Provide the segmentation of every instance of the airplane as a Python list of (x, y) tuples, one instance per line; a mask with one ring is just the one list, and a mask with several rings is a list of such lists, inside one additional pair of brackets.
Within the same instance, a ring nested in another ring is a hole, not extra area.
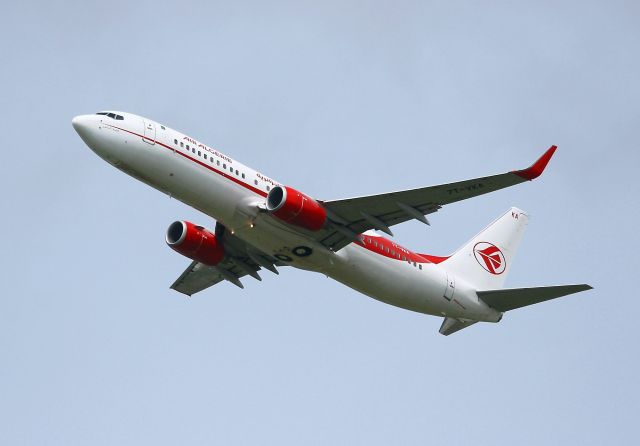
[(114, 167), (215, 219), (214, 230), (183, 220), (172, 222), (166, 232), (166, 245), (193, 261), (172, 285), (172, 289), (189, 296), (224, 281), (243, 288), (241, 278), (248, 276), (260, 281), (259, 271), (263, 269), (278, 274), (278, 267), (289, 266), (323, 274), (369, 297), (400, 308), (444, 318), (439, 333), (449, 335), (479, 322), (499, 322), (507, 311), (591, 289), (587, 284), (504, 289), (503, 285), (528, 222), (528, 215), (517, 207), (510, 208), (450, 256), (438, 256), (412, 251), (379, 234), (394, 235), (389, 227), (411, 220), (430, 225), (427, 216), (449, 204), (533, 180), (541, 175), (556, 150), (553, 145), (529, 168), (446, 184), (360, 197), (332, 200), (315, 199), (244, 165), (213, 147), (150, 119), (126, 112), (104, 111), (73, 117), (72, 126), (87, 146)]

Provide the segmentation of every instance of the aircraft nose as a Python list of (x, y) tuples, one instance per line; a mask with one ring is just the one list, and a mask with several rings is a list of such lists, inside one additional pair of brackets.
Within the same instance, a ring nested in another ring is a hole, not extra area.
[(89, 129), (89, 121), (86, 115), (80, 115), (72, 118), (72, 125), (77, 133), (81, 136), (86, 136)]

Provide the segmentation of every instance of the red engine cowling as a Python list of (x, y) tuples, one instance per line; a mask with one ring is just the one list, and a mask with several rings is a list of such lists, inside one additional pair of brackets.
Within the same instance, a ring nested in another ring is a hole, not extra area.
[(276, 186), (268, 193), (266, 206), (268, 211), (278, 218), (288, 223), (313, 231), (317, 231), (323, 228), (327, 218), (325, 209), (315, 200), (290, 187), (286, 187)]
[(205, 228), (186, 221), (176, 221), (169, 226), (166, 236), (166, 243), (177, 252), (189, 258), (210, 266), (215, 266), (223, 260), (224, 256), (224, 249), (221, 241), (217, 239), (215, 235)]

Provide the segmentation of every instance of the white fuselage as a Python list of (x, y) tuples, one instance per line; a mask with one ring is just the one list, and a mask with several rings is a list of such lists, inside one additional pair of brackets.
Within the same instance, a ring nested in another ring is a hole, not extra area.
[[(199, 210), (224, 224), (236, 237), (294, 267), (321, 273), (373, 298), (392, 305), (427, 314), (492, 322), (498, 322), (503, 315), (479, 300), (474, 289), (461, 278), (450, 276), (444, 268), (374, 233), (365, 233), (363, 243), (352, 243), (337, 252), (332, 251), (295, 228), (258, 209), (271, 188), (280, 184), (218, 151), (188, 136), (145, 118), (128, 113), (117, 113), (125, 119), (117, 120), (104, 115), (85, 115), (74, 118), (73, 125), (87, 145), (102, 158), (119, 169), (147, 184)], [(296, 255), (296, 247), (311, 248), (311, 254), (307, 256)], [(388, 254), (383, 247), (392, 247)]]

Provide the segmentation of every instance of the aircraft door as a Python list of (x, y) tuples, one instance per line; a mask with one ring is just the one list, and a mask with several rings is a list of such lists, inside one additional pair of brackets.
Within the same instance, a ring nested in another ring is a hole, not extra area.
[(143, 141), (152, 145), (155, 145), (156, 131), (155, 123), (151, 121), (146, 121), (145, 119), (144, 124), (144, 132)]
[(455, 277), (447, 273), (447, 282), (446, 287), (444, 293), (444, 298), (448, 300), (452, 300), (455, 290)]

